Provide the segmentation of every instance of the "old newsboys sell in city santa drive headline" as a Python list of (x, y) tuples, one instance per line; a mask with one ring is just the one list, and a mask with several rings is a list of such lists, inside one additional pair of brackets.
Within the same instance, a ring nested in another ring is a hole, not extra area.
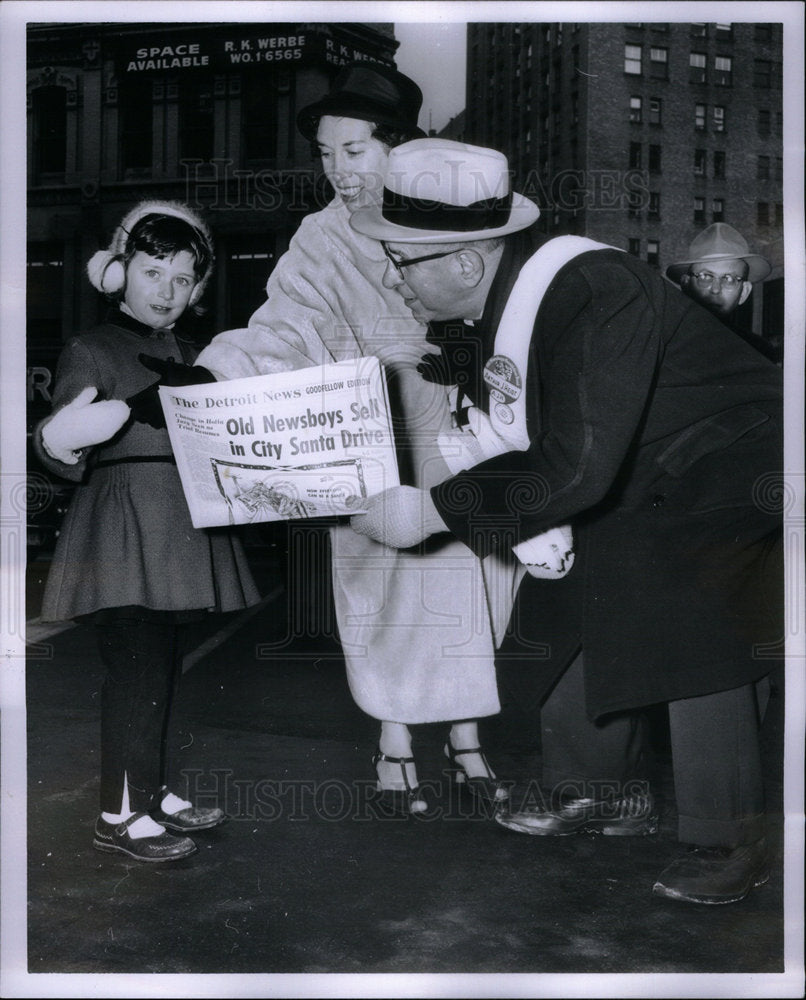
[(354, 513), (363, 507), (357, 502), (399, 483), (393, 436), (382, 367), (376, 358), (369, 357), (314, 368), (180, 388), (161, 387), (160, 396), (178, 468), (194, 526), (199, 527)]

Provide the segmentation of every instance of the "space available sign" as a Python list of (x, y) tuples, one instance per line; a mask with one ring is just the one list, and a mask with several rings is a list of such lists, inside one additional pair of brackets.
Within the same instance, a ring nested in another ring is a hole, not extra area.
[(379, 61), (375, 53), (358, 48), (332, 30), (318, 31), (308, 25), (289, 32), (279, 25), (248, 26), (223, 24), (217, 31), (190, 32), (184, 37), (174, 32), (132, 40), (127, 38), (120, 51), (119, 63), (125, 73), (180, 71), (201, 68), (223, 69), (264, 65), (287, 65), (325, 61), (339, 66), (352, 61)]
[(174, 453), (193, 524), (198, 528), (268, 521), (347, 515), (365, 510), (364, 500), (399, 483), (397, 464), (383, 369), (377, 358), (368, 357), (288, 372), (185, 387), (161, 387), (159, 392)]

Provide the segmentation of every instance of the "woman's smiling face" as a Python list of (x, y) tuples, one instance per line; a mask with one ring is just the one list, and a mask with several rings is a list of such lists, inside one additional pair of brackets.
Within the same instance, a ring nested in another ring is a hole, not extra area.
[(129, 262), (126, 269), (126, 284), (123, 301), (134, 318), (154, 329), (164, 329), (173, 325), (187, 308), (192, 293), (197, 283), (194, 255), (182, 249), (172, 257), (158, 258), (138, 250)]
[(351, 213), (360, 207), (365, 207), (380, 201), (382, 193), (389, 151), (385, 144), (372, 137), (373, 124), (365, 121), (324, 115), (320, 120), (317, 132), (317, 142), (326, 176)]

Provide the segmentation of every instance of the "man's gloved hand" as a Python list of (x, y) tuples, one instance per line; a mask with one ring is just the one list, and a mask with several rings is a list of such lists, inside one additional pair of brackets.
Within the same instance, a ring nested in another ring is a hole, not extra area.
[(81, 457), (78, 453), (84, 448), (104, 442), (113, 437), (128, 419), (130, 414), (130, 407), (123, 400), (111, 400), (92, 402), (98, 390), (91, 386), (86, 388), (73, 400), (57, 412), (41, 431), (42, 443), (47, 454), (66, 465), (76, 465)]
[(525, 566), (528, 573), (535, 577), (545, 579), (556, 579), (564, 577), (572, 568), (574, 561), (574, 545), (572, 529), (569, 525), (563, 525), (548, 530), (513, 547), (514, 552)]
[(368, 499), (367, 513), (352, 515), (350, 524), (355, 531), (392, 548), (410, 548), (434, 533), (447, 530), (446, 526), (436, 509), (428, 491), (406, 486), (392, 487)]
[(160, 379), (127, 399), (134, 419), (139, 422), (148, 424), (156, 429), (165, 428), (165, 420), (157, 389), (162, 385), (179, 387), (214, 382), (216, 378), (207, 369), (201, 366), (183, 364), (170, 359), (166, 360), (140, 353), (137, 358), (143, 366), (160, 375)]

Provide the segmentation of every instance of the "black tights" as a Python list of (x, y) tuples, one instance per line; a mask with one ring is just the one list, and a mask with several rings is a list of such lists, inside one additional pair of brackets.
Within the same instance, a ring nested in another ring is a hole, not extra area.
[(128, 778), (129, 806), (133, 812), (147, 811), (156, 805), (156, 796), (161, 786), (168, 783), (165, 750), (170, 707), (177, 691), (181, 674), (180, 628), (177, 624), (122, 617), (113, 621), (94, 625), (101, 659), (106, 669), (101, 695), (101, 762), (100, 807), (102, 812), (120, 814), (124, 785), (124, 773)]

